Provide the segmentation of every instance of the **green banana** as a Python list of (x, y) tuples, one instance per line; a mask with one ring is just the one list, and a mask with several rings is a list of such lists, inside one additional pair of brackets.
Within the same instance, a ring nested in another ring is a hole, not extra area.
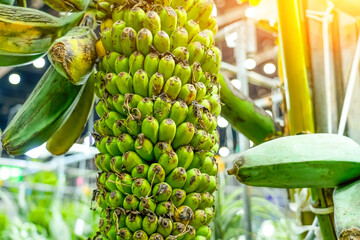
[(334, 203), (334, 214), (336, 230), (339, 240), (344, 240), (357, 239), (358, 236), (360, 236), (360, 221), (359, 223), (360, 215), (359, 205), (360, 203), (360, 181), (356, 181), (348, 185), (342, 186), (335, 189), (333, 197)]
[(93, 30), (88, 27), (83, 26), (79, 27), (76, 27), (71, 30), (64, 36), (58, 39), (53, 43), (48, 52), (48, 57), (51, 63), (63, 76), (68, 78), (73, 84), (78, 85), (82, 85), (88, 78), (92, 71), (94, 67), (97, 56), (95, 47), (95, 43), (97, 39), (95, 34)]
[(56, 71), (54, 67), (50, 66), (35, 88), (32, 93), (11, 121), (3, 133), (1, 138), (4, 150), (13, 155), (23, 154), (30, 149), (40, 145), (50, 138), (68, 118), (73, 111), (84, 89), (79, 86), (74, 85)]
[(43, 0), (44, 3), (55, 10), (63, 12), (73, 11), (82, 11), (86, 9), (90, 1), (90, 0), (47, 0)]
[(17, 67), (26, 65), (30, 64), (37, 59), (42, 57), (46, 54), (45, 53), (42, 53), (33, 55), (17, 56), (3, 54), (0, 54), (0, 67), (9, 67), (7, 66)]
[(76, 141), (83, 131), (93, 106), (94, 100), (94, 75), (91, 75), (84, 87), (83, 92), (76, 106), (71, 114), (65, 123), (48, 139), (46, 147), (48, 151), (55, 155), (60, 155), (66, 153), (70, 148)]
[(268, 187), (287, 188), (331, 188), (356, 179), (360, 177), (360, 146), (348, 137), (332, 134), (306, 134), (279, 138), (262, 144), (244, 152), (234, 164), (234, 167), (227, 172), (236, 176), (238, 180), (248, 185)]
[(0, 4), (0, 53), (8, 55), (34, 55), (46, 52), (54, 41), (58, 38), (64, 35), (81, 21), (84, 15), (84, 12), (73, 13), (66, 17), (62, 18), (57, 18), (35, 9)]

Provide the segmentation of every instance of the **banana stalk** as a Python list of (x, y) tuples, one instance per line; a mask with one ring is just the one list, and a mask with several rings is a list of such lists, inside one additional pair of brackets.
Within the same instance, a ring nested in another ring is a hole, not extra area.
[(360, 208), (359, 210), (360, 202), (360, 181), (357, 181), (348, 185), (339, 187), (335, 189), (333, 197), (334, 201), (334, 207), (335, 223), (337, 235), (340, 240), (344, 240), (359, 239), (360, 233)]
[(0, 53), (7, 55), (29, 55), (34, 54), (34, 55), (46, 52), (53, 42), (53, 41), (62, 36), (79, 23), (83, 17), (84, 12), (74, 13), (62, 18), (57, 18), (35, 9), (0, 4)]
[(263, 110), (255, 105), (250, 99), (245, 96), (238, 90), (233, 86), (229, 80), (220, 73), (219, 72), (218, 77), (221, 88), (220, 89), (220, 96), (222, 104), (223, 102), (221, 115), (228, 120), (234, 129), (240, 132), (256, 144), (259, 144), (265, 141), (266, 137), (275, 134), (276, 124), (271, 117)]
[(71, 83), (56, 71), (54, 67), (50, 66), (29, 97), (11, 121), (1, 136), (2, 145), (4, 150), (13, 155), (20, 155), (31, 149), (40, 145), (50, 138), (67, 119), (78, 101), (83, 90), (80, 86), (76, 86)]
[(96, 41), (96, 36), (92, 29), (88, 27), (75, 27), (64, 36), (56, 40), (51, 47), (48, 52), (48, 56), (50, 61), (59, 73), (68, 78), (73, 84), (78, 85), (83, 84), (87, 80), (93, 69), (95, 64), (95, 61), (97, 57), (95, 45)]
[[(298, 7), (298, 1), (284, 1), (278, 0), (277, 3), (279, 19), (280, 45), (281, 55), (286, 93), (286, 102), (289, 119), (290, 134), (296, 134), (302, 132), (315, 132), (312, 105), (309, 90), (306, 63), (305, 51), (303, 38), (301, 30), (301, 25)], [(318, 214), (317, 216), (324, 240), (335, 240), (336, 238), (333, 225), (332, 220), (330, 215), (322, 215)], [(321, 208), (325, 208), (332, 204), (324, 193), (323, 189), (319, 188), (310, 188), (312, 202)]]
[(74, 12), (78, 11), (82, 11), (86, 9), (90, 1), (91, 0), (44, 0), (42, 1), (50, 7), (58, 11), (63, 12), (67, 12), (72, 11)]
[(85, 126), (93, 106), (94, 100), (94, 77), (95, 76), (91, 75), (86, 83), (82, 88), (84, 88), (83, 92), (76, 106), (71, 114), (67, 120), (50, 138), (47, 142), (46, 148), (50, 152), (55, 155), (61, 155), (67, 152), (80, 136)]

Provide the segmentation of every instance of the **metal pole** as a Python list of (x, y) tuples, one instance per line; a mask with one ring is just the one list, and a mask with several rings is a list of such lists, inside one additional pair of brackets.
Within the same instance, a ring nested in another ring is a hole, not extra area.
[(357, 76), (358, 69), (360, 57), (360, 32), (358, 37), (356, 49), (353, 61), (349, 79), (348, 83), (342, 110), (340, 120), (338, 131), (338, 135), (343, 135), (345, 131), (346, 124), (352, 97), (354, 87)]
[[(241, 82), (241, 90), (247, 97), (249, 93), (247, 77), (247, 71), (244, 65), (246, 58), (247, 53), (246, 42), (246, 21), (241, 21), (237, 33), (237, 43), (235, 49), (235, 54), (237, 69), (237, 77)], [(251, 212), (251, 205), (249, 189), (250, 188), (243, 184), (244, 195), (243, 193), (244, 201), (244, 222), (245, 234), (246, 240), (252, 240), (252, 235)], [(239, 133), (239, 140), (240, 152), (244, 151), (249, 148), (249, 140), (243, 135)]]

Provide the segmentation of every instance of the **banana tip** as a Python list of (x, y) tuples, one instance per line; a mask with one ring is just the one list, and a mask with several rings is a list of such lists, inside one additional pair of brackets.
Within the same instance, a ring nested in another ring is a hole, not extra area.
[(229, 169), (227, 172), (229, 175), (235, 175), (236, 173), (236, 169), (234, 168)]

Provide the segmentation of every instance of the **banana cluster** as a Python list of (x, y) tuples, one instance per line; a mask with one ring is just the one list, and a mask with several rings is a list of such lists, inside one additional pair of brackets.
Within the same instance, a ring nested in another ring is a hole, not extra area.
[(181, 0), (142, 2), (96, 1), (97, 19), (101, 21), (101, 39), (97, 45), (98, 55), (102, 52), (106, 52), (98, 63), (98, 71), (95, 77), (95, 93), (99, 99), (95, 109), (100, 118), (94, 124), (96, 145), (100, 153), (96, 155), (94, 161), (100, 171), (97, 180), (97, 188), (94, 192), (93, 200), (102, 208), (98, 234), (93, 239), (205, 239), (210, 239), (212, 231), (208, 225), (215, 214), (213, 193), (217, 187), (217, 165), (214, 155), (219, 149), (219, 136), (216, 130), (217, 120), (221, 110), (217, 74), (220, 68), (221, 52), (214, 44), (214, 35), (217, 30), (215, 18), (211, 16), (213, 2), (206, 0), (185, 1)]

